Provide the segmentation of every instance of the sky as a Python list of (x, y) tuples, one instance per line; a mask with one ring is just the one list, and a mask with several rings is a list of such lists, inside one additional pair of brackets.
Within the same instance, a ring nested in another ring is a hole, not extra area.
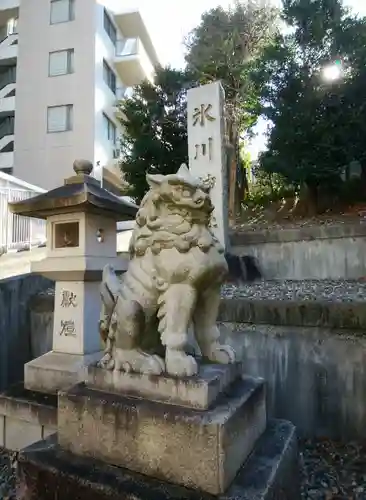
[[(129, 0), (132, 6), (139, 8), (142, 14), (162, 64), (178, 68), (184, 66), (184, 50), (183, 39), (200, 21), (202, 13), (219, 5), (226, 7), (232, 3), (232, 0)], [(263, 149), (265, 143), (264, 136), (266, 125), (263, 121), (260, 121), (257, 128), (257, 136), (252, 142), (249, 148), (253, 159), (257, 156), (259, 151)], [(345, 0), (345, 4), (361, 15), (366, 15), (366, 0)], [(276, 3), (280, 0), (272, 0)]]

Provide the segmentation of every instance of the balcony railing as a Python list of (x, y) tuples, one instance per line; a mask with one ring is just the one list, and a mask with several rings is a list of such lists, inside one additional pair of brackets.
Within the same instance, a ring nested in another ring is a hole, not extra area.
[(139, 38), (128, 38), (123, 40), (118, 40), (116, 44), (116, 56), (115, 63), (117, 71), (121, 71), (121, 79), (126, 86), (129, 87), (139, 84), (144, 80), (151, 80), (154, 72), (154, 68), (142, 42)]
[(130, 56), (137, 55), (139, 52), (139, 48), (140, 50), (142, 46), (141, 42), (139, 45), (139, 39), (137, 38), (127, 38), (129, 39), (117, 40), (116, 47), (116, 56), (119, 57)]
[(46, 224), (44, 220), (20, 216), (10, 212), (8, 206), (8, 202), (23, 200), (37, 195), (45, 191), (40, 189), (39, 190), (22, 187), (22, 182), (19, 186), (7, 179), (17, 179), (0, 172), (0, 254), (12, 251), (30, 249), (44, 244), (46, 240)]
[(13, 117), (8, 117), (1, 121), (0, 124), (0, 141), (3, 137), (7, 136), (14, 135), (14, 117), (12, 116)]
[(0, 74), (0, 90), (4, 88), (6, 86), (13, 83), (16, 83), (16, 66), (12, 66), (5, 72)]
[(17, 57), (18, 47), (18, 34), (16, 33), (11, 33), (13, 34), (6, 35), (0, 42), (0, 59), (4, 60), (7, 59), (11, 60), (16, 58)]
[(149, 69), (153, 70), (153, 66), (149, 57), (142, 42), (139, 38), (128, 38), (123, 40), (117, 40), (116, 47), (116, 56), (120, 57), (139, 56), (143, 65)]

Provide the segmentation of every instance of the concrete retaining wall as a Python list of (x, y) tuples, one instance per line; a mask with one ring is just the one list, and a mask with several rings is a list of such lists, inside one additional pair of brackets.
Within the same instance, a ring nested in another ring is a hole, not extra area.
[(366, 302), (288, 301), (236, 299), (224, 299), (221, 304), (220, 317), (224, 337), (228, 336), (240, 353), (245, 365), (246, 372), (253, 376), (261, 376), (267, 381), (268, 406), (270, 415), (291, 420), (297, 427), (300, 435), (308, 437), (325, 436), (343, 440), (366, 438), (366, 340)]
[(10, 450), (17, 451), (56, 432), (57, 428), (57, 396), (45, 395), (24, 390), (23, 383), (12, 385), (12, 387), (0, 395), (0, 447), (4, 447)]
[(366, 439), (366, 337), (346, 330), (331, 330), (324, 328), (287, 326), (255, 325), (224, 323), (222, 326), (223, 336), (228, 337), (240, 353), (247, 373), (254, 376), (262, 376), (267, 382), (267, 402), (270, 415), (290, 420), (296, 425), (299, 435), (307, 437), (330, 437), (341, 440)]
[(264, 279), (292, 279), (296, 280), (307, 279), (357, 279), (366, 275), (366, 225), (359, 225), (343, 224), (345, 225), (307, 227), (294, 229), (269, 230), (244, 233), (236, 233), (231, 236), (231, 243), (233, 247), (233, 252), (239, 255), (253, 255), (257, 260)]
[(0, 390), (3, 390), (13, 383), (23, 379), (24, 364), (31, 359), (31, 338), (30, 311), (29, 302), (31, 297), (50, 286), (53, 283), (42, 277), (34, 275), (25, 275), (3, 280), (0, 281)]
[(310, 327), (319, 327), (335, 329), (348, 329), (355, 331), (366, 332), (366, 302), (358, 302), (315, 301), (267, 300), (255, 300), (236, 298), (222, 300), (219, 315), (220, 321), (242, 323)]

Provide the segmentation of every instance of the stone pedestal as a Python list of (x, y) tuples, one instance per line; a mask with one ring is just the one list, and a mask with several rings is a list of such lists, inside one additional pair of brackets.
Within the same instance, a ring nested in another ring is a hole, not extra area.
[(26, 389), (51, 394), (57, 394), (57, 390), (65, 390), (73, 385), (86, 379), (88, 366), (101, 358), (103, 352), (99, 351), (89, 354), (75, 354), (55, 352), (51, 351), (25, 364), (24, 369), (24, 384)]
[(266, 428), (265, 392), (263, 381), (250, 379), (239, 379), (230, 386), (227, 394), (222, 394), (211, 408), (205, 411), (160, 403), (145, 399), (131, 398), (93, 390), (82, 384), (59, 394), (58, 421), (58, 439), (61, 447), (75, 454), (97, 458), (106, 462), (167, 481), (206, 491), (215, 494), (223, 493), (234, 479), (241, 466), (251, 452), (257, 440)]
[(45, 441), (41, 441), (22, 451), (18, 456), (19, 490), (25, 493), (23, 500), (55, 500), (68, 500), (72, 499), (87, 500), (171, 500), (300, 500), (300, 489), (297, 444), (295, 428), (289, 421), (270, 421), (247, 461), (242, 467), (228, 490), (222, 495), (216, 496), (142, 475), (123, 468), (115, 467), (95, 459), (75, 455), (65, 451), (57, 443), (56, 434)]
[(230, 365), (202, 365), (197, 376), (179, 379), (169, 376), (150, 376), (106, 371), (93, 365), (89, 365), (86, 381), (58, 394), (57, 434), (51, 439), (41, 442), (23, 451), (19, 459), (20, 485), (27, 493), (29, 499), (48, 500), (56, 493), (59, 500), (74, 498), (89, 500), (132, 498), (139, 500), (161, 499), (222, 500), (300, 500), (295, 428), (288, 422), (267, 422), (264, 380), (242, 376), (242, 364)]
[(154, 401), (204, 410), (209, 408), (216, 400), (242, 373), (243, 368), (241, 363), (226, 365), (209, 364), (201, 366), (198, 374), (192, 377), (178, 378), (168, 375), (158, 376), (117, 371), (111, 371), (100, 368), (95, 364), (89, 366), (86, 385), (90, 388), (125, 396), (144, 398)]

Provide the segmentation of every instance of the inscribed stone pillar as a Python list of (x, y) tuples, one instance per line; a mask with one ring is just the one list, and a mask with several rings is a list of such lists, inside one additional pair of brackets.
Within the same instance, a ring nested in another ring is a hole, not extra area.
[(193, 176), (205, 179), (210, 178), (213, 184), (211, 195), (212, 201), (215, 206), (213, 224), (213, 231), (223, 247), (227, 249), (228, 205), (228, 198), (226, 162), (224, 106), (225, 102), (224, 91), (220, 81), (188, 90), (188, 139), (189, 167)]

